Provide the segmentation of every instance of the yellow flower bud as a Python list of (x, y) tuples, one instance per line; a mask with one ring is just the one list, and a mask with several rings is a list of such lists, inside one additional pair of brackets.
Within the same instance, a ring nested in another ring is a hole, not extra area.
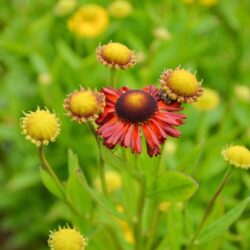
[(69, 94), (67, 98), (64, 101), (64, 108), (68, 111), (67, 114), (68, 116), (73, 117), (71, 118), (79, 123), (96, 120), (99, 116), (99, 114), (103, 111), (105, 104), (105, 99), (104, 94), (101, 93), (96, 91), (86, 90), (82, 88), (78, 91), (74, 91), (74, 92)]
[(201, 82), (200, 82), (196, 79), (195, 75), (186, 70), (179, 68), (178, 68), (174, 70), (168, 70), (163, 72), (160, 80), (162, 91), (166, 93), (172, 100), (176, 100), (180, 102), (184, 102), (189, 103), (197, 101), (198, 97), (202, 94)]
[(42, 145), (42, 144), (46, 145), (51, 141), (55, 141), (55, 139), (58, 135), (60, 131), (60, 125), (59, 120), (54, 113), (50, 113), (47, 109), (43, 110), (40, 110), (40, 108), (36, 108), (38, 109), (34, 112), (25, 113), (25, 117), (21, 118), (21, 123), (22, 133), (26, 135), (26, 139), (30, 140), (30, 141), (38, 146)]
[(234, 146), (229, 146), (222, 150), (222, 154), (223, 158), (231, 164), (237, 167), (245, 169), (249, 169), (250, 167), (250, 152), (247, 148), (243, 146), (236, 145)]
[(80, 233), (80, 232), (75, 229), (68, 226), (62, 228), (61, 227), (56, 231), (54, 231), (50, 232), (49, 241), (48, 239), (48, 244), (51, 250), (84, 250), (87, 245), (87, 240)]
[(110, 68), (121, 69), (126, 69), (132, 67), (136, 62), (135, 57), (135, 53), (132, 51), (126, 46), (120, 43), (115, 43), (111, 42), (106, 45), (100, 46), (98, 47), (96, 52), (97, 58), (99, 62)]

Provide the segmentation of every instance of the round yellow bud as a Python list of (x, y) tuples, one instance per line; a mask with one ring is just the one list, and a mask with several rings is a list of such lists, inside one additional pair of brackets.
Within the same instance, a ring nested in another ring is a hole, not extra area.
[(124, 18), (130, 15), (133, 9), (133, 8), (130, 2), (123, 0), (117, 0), (115, 1), (109, 5), (108, 10), (111, 16), (113, 16), (119, 18)]
[(229, 146), (222, 150), (222, 154), (223, 158), (231, 164), (237, 167), (245, 169), (249, 169), (250, 167), (250, 152), (247, 148), (243, 146), (236, 145), (234, 146)]
[(97, 49), (96, 55), (99, 62), (109, 67), (109, 68), (122, 69), (126, 69), (132, 67), (136, 62), (135, 57), (135, 53), (132, 51), (126, 46), (120, 43), (115, 43), (111, 42), (106, 45), (100, 46)]
[(162, 89), (172, 100), (177, 100), (177, 101), (189, 103), (197, 101), (198, 98), (202, 93), (201, 83), (196, 79), (195, 75), (194, 75), (188, 71), (180, 68), (178, 68), (174, 70), (169, 70), (165, 71), (162, 73), (160, 81)]
[(51, 141), (55, 141), (55, 139), (58, 135), (60, 131), (60, 125), (59, 120), (54, 113), (50, 113), (47, 109), (43, 110), (40, 110), (40, 108), (36, 108), (38, 109), (34, 112), (27, 113), (22, 119), (21, 117), (21, 123), (22, 133), (26, 135), (26, 139), (30, 140), (30, 141), (38, 146), (42, 145), (42, 144), (46, 145)]
[(209, 111), (214, 109), (219, 105), (220, 99), (218, 93), (214, 90), (205, 88), (203, 93), (202, 95), (196, 103), (193, 103), (193, 106), (197, 109), (203, 111)]
[(105, 105), (105, 98), (103, 94), (101, 93), (96, 91), (86, 90), (82, 87), (79, 91), (75, 91), (72, 93), (68, 95), (68, 96), (64, 101), (64, 107), (68, 112), (67, 114), (73, 118), (73, 120), (74, 120), (80, 123), (88, 121), (92, 121), (96, 120), (101, 112), (102, 112)]
[(51, 232), (49, 237), (48, 244), (51, 250), (85, 250), (86, 244), (87, 246), (87, 241), (80, 233), (80, 232), (75, 229), (70, 228), (67, 226), (62, 228), (60, 226), (57, 231)]
[(159, 204), (158, 209), (162, 212), (167, 213), (171, 207), (173, 205), (169, 202), (163, 201), (165, 202), (162, 202)]

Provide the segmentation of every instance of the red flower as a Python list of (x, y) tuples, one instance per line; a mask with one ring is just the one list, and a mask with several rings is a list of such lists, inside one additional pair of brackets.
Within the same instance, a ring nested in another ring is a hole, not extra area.
[(103, 112), (96, 121), (99, 126), (97, 133), (104, 139), (104, 144), (111, 149), (115, 147), (115, 145), (119, 144), (123, 147), (130, 147), (133, 154), (134, 153), (140, 153), (142, 149), (141, 137), (143, 132), (146, 139), (147, 151), (150, 156), (158, 155), (160, 152), (160, 145), (166, 140), (168, 136), (176, 137), (180, 137), (180, 132), (173, 127), (178, 126), (184, 123), (183, 119), (187, 118), (183, 114), (173, 113), (182, 109), (179, 102), (173, 102), (169, 105), (160, 100), (158, 96), (159, 90), (153, 86), (149, 86), (139, 90), (131, 90), (126, 87), (120, 89), (104, 88), (102, 90), (106, 98), (106, 105)]

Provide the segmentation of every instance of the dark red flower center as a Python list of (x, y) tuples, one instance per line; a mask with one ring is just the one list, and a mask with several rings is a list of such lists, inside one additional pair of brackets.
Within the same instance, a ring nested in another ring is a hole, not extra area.
[(115, 110), (117, 115), (122, 119), (129, 122), (134, 123), (140, 123), (145, 122), (154, 114), (157, 109), (157, 102), (155, 98), (153, 96), (146, 92), (142, 90), (130, 90), (120, 96), (117, 101), (115, 105)]

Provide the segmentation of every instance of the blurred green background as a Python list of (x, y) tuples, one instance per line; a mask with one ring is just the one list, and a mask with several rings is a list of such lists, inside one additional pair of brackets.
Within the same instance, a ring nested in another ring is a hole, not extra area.
[[(172, 144), (165, 146), (166, 155), (163, 162), (168, 168), (177, 169), (193, 175), (200, 184), (200, 188), (191, 201), (189, 207), (194, 221), (198, 221), (206, 204), (227, 166), (220, 154), (221, 150), (226, 144), (235, 143), (250, 146), (249, 108), (250, 64), (250, 15), (250, 0), (220, 0), (211, 7), (195, 1), (162, 0), (154, 1), (130, 1), (133, 9), (125, 18), (119, 18), (110, 12), (110, 4), (114, 1), (76, 1), (76, 5), (67, 14), (58, 12), (58, 0), (1, 0), (0, 6), (0, 161), (0, 248), (4, 250), (41, 249), (48, 249), (47, 244), (48, 232), (60, 223), (68, 219), (67, 208), (50, 194), (41, 183), (38, 169), (39, 163), (35, 146), (28, 142), (21, 133), (19, 121), (23, 111), (35, 110), (37, 106), (46, 106), (57, 113), (62, 122), (62, 131), (56, 142), (51, 144), (46, 148), (46, 152), (55, 170), (62, 179), (66, 178), (67, 151), (70, 147), (78, 154), (82, 166), (91, 178), (96, 176), (97, 148), (86, 126), (73, 123), (65, 116), (62, 103), (67, 94), (81, 86), (100, 89), (103, 85), (109, 85), (109, 71), (97, 62), (95, 54), (96, 47), (111, 40), (123, 43), (137, 52), (140, 61), (132, 70), (118, 72), (118, 85), (139, 88), (149, 84), (159, 84), (159, 75), (165, 69), (180, 66), (197, 73), (197, 79), (203, 79), (203, 86), (216, 90), (220, 97), (220, 104), (215, 109), (206, 112), (197, 110), (191, 105), (185, 107), (184, 113), (188, 115), (187, 124), (181, 128), (183, 135), (178, 141), (170, 140)], [(109, 22), (106, 30), (95, 38), (77, 37), (67, 29), (67, 20), (79, 7), (88, 3), (95, 3), (108, 10)], [(219, 211), (232, 207), (249, 194), (250, 188), (250, 175), (245, 171), (236, 171), (224, 193), (224, 199), (220, 200)], [(250, 249), (250, 209), (248, 208), (230, 232), (224, 236), (226, 240), (218, 249), (232, 250), (237, 249)]]

